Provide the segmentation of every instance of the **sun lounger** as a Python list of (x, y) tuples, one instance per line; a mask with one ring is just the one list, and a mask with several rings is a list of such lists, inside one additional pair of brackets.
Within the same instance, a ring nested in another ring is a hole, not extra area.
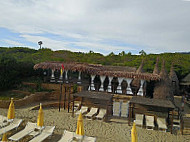
[(121, 112), (121, 117), (128, 117), (128, 113), (129, 103), (122, 103)]
[(79, 112), (83, 113), (88, 111), (88, 107), (84, 106), (81, 106), (81, 109), (76, 112), (75, 114), (78, 115), (81, 113)]
[(0, 115), (0, 127), (3, 127), (7, 125), (8, 124), (8, 120), (7, 117), (6, 117), (2, 115)]
[(58, 142), (69, 142), (73, 139), (74, 135), (73, 132), (70, 132), (66, 130), (64, 130), (64, 133), (61, 138)]
[(45, 126), (45, 127), (41, 134), (37, 135), (36, 137), (29, 141), (30, 142), (41, 142), (47, 138), (52, 135), (55, 128), (55, 126)]
[(143, 124), (143, 120), (144, 116), (143, 114), (135, 114), (135, 120), (134, 121), (137, 126), (141, 126), (142, 128)]
[(120, 102), (113, 102), (113, 116), (120, 116), (121, 112)]
[(94, 137), (90, 137), (84, 136), (83, 142), (96, 142), (96, 138)]
[(157, 120), (158, 128), (159, 130), (163, 130), (166, 131), (167, 129), (166, 120), (167, 119), (158, 117)]
[(13, 129), (18, 128), (22, 121), (22, 119), (15, 119), (11, 122), (13, 123), (11, 123), (7, 126), (0, 129), (0, 135), (9, 131)]
[(97, 139), (93, 137), (83, 136), (78, 135), (74, 132), (72, 132), (65, 130), (63, 135), (62, 138), (57, 142), (73, 142), (71, 141), (75, 139), (74, 138), (78, 140), (78, 141), (87, 142), (95, 142), (96, 140)]
[(34, 131), (35, 127), (36, 129), (37, 123), (34, 123), (28, 122), (24, 129), (14, 135), (10, 137), (9, 136), (9, 140), (15, 141), (19, 141), (21, 139), (26, 136), (33, 131)]
[(155, 127), (154, 124), (154, 116), (145, 115), (146, 123), (146, 128), (149, 129), (153, 129)]
[(98, 119), (103, 119), (106, 114), (106, 110), (105, 109), (101, 109), (100, 108), (99, 113), (96, 117)]
[(98, 109), (99, 108), (91, 108), (90, 112), (85, 115), (86, 117), (90, 118), (95, 114), (97, 113)]

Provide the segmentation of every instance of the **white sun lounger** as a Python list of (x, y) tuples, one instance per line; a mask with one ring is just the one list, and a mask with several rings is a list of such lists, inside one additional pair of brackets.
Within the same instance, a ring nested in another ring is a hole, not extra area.
[(88, 107), (84, 106), (81, 106), (81, 109), (76, 112), (75, 114), (78, 115), (81, 113), (79, 112), (83, 113), (87, 111), (88, 111)]
[(15, 128), (18, 128), (22, 121), (22, 119), (15, 119), (11, 122), (13, 123), (11, 123), (7, 126), (0, 129), (0, 135), (9, 131)]
[(120, 116), (121, 112), (121, 105), (120, 107), (121, 103), (119, 102), (113, 102), (113, 116)]
[(106, 114), (106, 109), (101, 109), (100, 108), (99, 113), (96, 117), (98, 119), (103, 119)]
[(68, 142), (72, 140), (73, 136), (73, 132), (70, 132), (66, 130), (64, 130), (64, 133), (61, 138), (58, 142)]
[(146, 128), (149, 129), (153, 129), (155, 127), (154, 124), (154, 116), (145, 115), (146, 123)]
[(0, 115), (0, 127), (3, 127), (7, 125), (8, 124), (8, 120), (7, 117), (6, 117), (2, 115)]
[(167, 119), (158, 117), (157, 120), (158, 128), (159, 130), (163, 130), (166, 131), (167, 129), (166, 120)]
[(96, 142), (96, 138), (94, 137), (92, 137), (84, 136), (83, 142)]
[(141, 126), (142, 128), (143, 124), (143, 120), (144, 116), (143, 114), (135, 114), (135, 120), (134, 121), (137, 126)]
[(7, 139), (14, 141), (18, 141), (24, 137), (26, 136), (33, 131), (34, 131), (35, 127), (36, 129), (37, 123), (34, 123), (28, 122), (24, 129), (12, 136)]
[(128, 113), (129, 103), (122, 103), (121, 112), (121, 117), (128, 117)]
[(52, 135), (55, 128), (55, 126), (45, 126), (45, 127), (41, 134), (37, 135), (36, 137), (29, 141), (30, 142), (41, 142), (47, 138)]
[(77, 135), (76, 133), (65, 130), (64, 129), (64, 133), (62, 137), (58, 142), (72, 142), (72, 141), (74, 137), (78, 139), (80, 140), (78, 141), (87, 142), (95, 142), (96, 140), (97, 139), (93, 137), (83, 136)]
[(99, 108), (94, 108), (92, 107), (89, 113), (88, 112), (85, 116), (90, 118), (95, 114), (97, 113), (98, 109)]

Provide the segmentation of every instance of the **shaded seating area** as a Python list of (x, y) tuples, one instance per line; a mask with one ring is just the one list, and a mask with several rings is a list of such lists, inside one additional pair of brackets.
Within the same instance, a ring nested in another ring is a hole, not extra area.
[[(154, 118), (157, 117), (158, 112), (164, 113), (167, 114), (167, 118), (166, 118), (168, 126), (166, 127), (170, 127), (170, 131), (172, 134), (173, 126), (173, 112), (175, 107), (171, 101), (164, 99), (154, 99), (146, 98), (138, 96), (133, 96), (131, 100), (129, 102), (129, 112), (128, 125), (130, 125), (131, 121), (133, 121), (136, 113), (140, 112), (143, 114), (145, 114), (145, 117), (146, 127), (153, 128), (155, 127), (155, 122)], [(161, 125), (161, 122), (158, 118), (158, 129), (159, 127), (159, 126), (164, 128), (165, 129), (163, 121)]]
[[(106, 118), (108, 116), (112, 116), (112, 108), (113, 110), (112, 101), (112, 95), (110, 93), (102, 92), (101, 92), (84, 91), (77, 93), (73, 94), (73, 101), (72, 99), (73, 107), (74, 105), (75, 107), (75, 102), (76, 100), (80, 100), (81, 101), (81, 105), (91, 109), (86, 115), (89, 117), (94, 116), (94, 114), (97, 114), (96, 118), (101, 119)], [(72, 112), (72, 113), (74, 117), (74, 106)], [(96, 111), (98, 107), (99, 111)]]

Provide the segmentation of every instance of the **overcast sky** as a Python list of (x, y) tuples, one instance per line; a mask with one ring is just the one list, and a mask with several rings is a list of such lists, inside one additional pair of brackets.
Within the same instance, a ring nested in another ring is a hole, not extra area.
[(0, 0), (0, 46), (6, 46), (10, 47), (15, 46), (23, 46), (38, 49), (39, 47), (37, 43), (40, 39), (43, 43), (42, 47), (50, 48), (53, 50), (69, 50), (77, 52), (89, 52), (90, 50), (104, 54), (108, 54), (111, 52), (118, 53), (122, 51), (129, 52), (136, 54), (143, 49), (145, 52), (150, 53), (177, 52), (190, 51), (190, 1), (174, 0), (15, 0)]

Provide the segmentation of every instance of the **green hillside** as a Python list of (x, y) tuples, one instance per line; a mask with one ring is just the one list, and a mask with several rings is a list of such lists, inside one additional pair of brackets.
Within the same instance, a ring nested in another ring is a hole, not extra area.
[[(88, 53), (77, 52), (65, 51), (66, 50), (53, 51), (47, 48), (38, 50), (31, 49), (24, 47), (14, 47), (12, 48), (0, 47), (0, 69), (1, 71), (0, 76), (1, 82), (0, 80), (0, 85), (4, 86), (5, 82), (7, 83), (10, 82), (5, 80), (15, 80), (21, 80), (17, 78), (29, 77), (35, 75), (35, 71), (32, 68), (34, 64), (46, 61), (65, 61), (85, 62), (90, 63), (107, 65), (122, 66), (127, 66), (138, 67), (144, 58), (145, 62), (144, 70), (151, 73), (153, 71), (154, 65), (158, 56), (160, 57), (160, 67), (163, 58), (166, 62), (166, 67), (169, 72), (170, 67), (173, 62), (174, 68), (180, 80), (182, 78), (190, 72), (190, 54), (174, 53), (152, 54), (141, 53), (143, 55), (132, 55), (130, 52), (126, 53), (123, 51), (116, 56), (113, 52), (106, 56), (99, 53), (94, 53), (92, 50)], [(1, 83), (3, 79), (4, 83)], [(12, 76), (8, 74), (13, 74)]]

